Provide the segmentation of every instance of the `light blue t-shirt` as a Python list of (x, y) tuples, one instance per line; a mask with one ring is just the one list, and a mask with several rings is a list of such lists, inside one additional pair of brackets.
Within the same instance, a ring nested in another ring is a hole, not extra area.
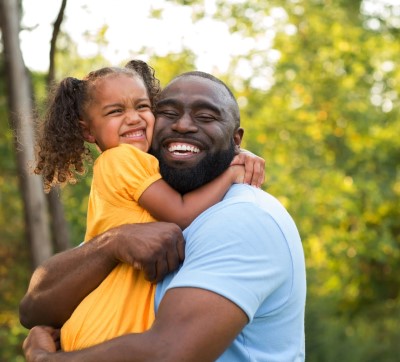
[(226, 351), (219, 357), (218, 362), (244, 362), (248, 361), (273, 362), (304, 361), (304, 314), (306, 291), (306, 281), (304, 255), (299, 234), (293, 220), (281, 204), (274, 197), (259, 189), (241, 184), (232, 186), (223, 200), (200, 215), (184, 232), (186, 243), (185, 260), (180, 270), (167, 276), (157, 287), (155, 299), (156, 311), (163, 296), (168, 289), (179, 287), (193, 287), (205, 289), (221, 295), (235, 303), (247, 314), (249, 322)]

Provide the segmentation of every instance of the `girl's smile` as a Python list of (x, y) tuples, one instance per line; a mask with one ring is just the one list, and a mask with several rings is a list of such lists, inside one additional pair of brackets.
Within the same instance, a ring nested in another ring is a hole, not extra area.
[(101, 79), (96, 83), (94, 93), (94, 99), (86, 109), (87, 121), (83, 121), (82, 124), (87, 141), (97, 144), (102, 151), (117, 146), (122, 143), (130, 144), (147, 153), (151, 143), (154, 124), (154, 116), (151, 110), (151, 103), (144, 84), (142, 80), (138, 77), (125, 74), (113, 74)]

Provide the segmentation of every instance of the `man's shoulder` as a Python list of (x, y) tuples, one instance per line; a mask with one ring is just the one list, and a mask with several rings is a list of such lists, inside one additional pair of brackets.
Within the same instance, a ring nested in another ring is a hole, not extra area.
[[(280, 213), (285, 214), (285, 210), (281, 203), (274, 197), (268, 193), (260, 189), (248, 185), (240, 184), (234, 184), (228, 191), (222, 201), (209, 208), (198, 217), (195, 220), (187, 229), (196, 229), (197, 227), (201, 227), (206, 223), (208, 224), (218, 222), (222, 224), (228, 224), (236, 219), (241, 223), (247, 222), (252, 224), (257, 215), (260, 216), (269, 214), (276, 215)], [(235, 226), (230, 224), (229, 229)]]
[(276, 214), (284, 214), (288, 216), (286, 209), (278, 199), (269, 193), (261, 189), (253, 187), (248, 185), (240, 184), (234, 184), (228, 191), (224, 198), (220, 204), (221, 208), (229, 208), (230, 204), (234, 210), (234, 205), (239, 205), (239, 210), (245, 203), (249, 210), (254, 210), (254, 212), (264, 212)]
[(185, 230), (185, 234), (187, 235), (200, 230), (209, 230), (215, 233), (237, 232), (237, 229), (245, 229), (247, 233), (255, 233), (265, 229), (268, 225), (269, 231), (274, 230), (280, 233), (282, 229), (288, 238), (298, 234), (297, 228), (293, 219), (279, 200), (267, 192), (251, 186), (240, 184), (235, 184), (229, 190), (222, 201), (208, 209), (203, 213)]

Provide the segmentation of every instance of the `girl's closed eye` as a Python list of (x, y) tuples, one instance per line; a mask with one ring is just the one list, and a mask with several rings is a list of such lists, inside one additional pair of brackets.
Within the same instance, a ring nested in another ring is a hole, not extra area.
[(106, 114), (106, 115), (110, 115), (122, 113), (123, 111), (123, 109), (121, 108), (116, 108), (109, 110)]
[(151, 107), (150, 103), (143, 103), (138, 105), (138, 109), (151, 109)]

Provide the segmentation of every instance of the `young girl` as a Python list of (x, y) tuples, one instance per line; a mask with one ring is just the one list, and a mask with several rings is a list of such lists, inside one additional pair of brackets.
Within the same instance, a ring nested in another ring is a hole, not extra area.
[[(139, 223), (160, 220), (173, 222), (185, 229), (201, 212), (220, 201), (232, 183), (243, 182), (244, 166), (232, 166), (217, 178), (204, 186), (183, 196), (173, 189), (160, 177), (157, 158), (147, 153), (151, 144), (154, 122), (152, 104), (159, 91), (158, 81), (154, 76), (154, 71), (145, 62), (131, 61), (128, 68), (104, 68), (91, 72), (85, 79), (66, 78), (59, 84), (49, 108), (38, 144), (38, 161), (35, 172), (43, 175), (46, 190), (59, 183), (75, 182), (75, 173), (84, 173), (84, 161), (90, 159), (90, 153), (83, 142), (95, 143), (102, 153), (95, 161), (87, 215), (86, 241), (110, 228), (127, 223)], [(143, 272), (121, 262), (99, 286), (83, 300), (63, 327), (61, 333), (62, 349), (68, 351), (88, 347), (123, 334), (148, 330), (154, 319), (154, 299), (155, 285), (145, 280)]]

